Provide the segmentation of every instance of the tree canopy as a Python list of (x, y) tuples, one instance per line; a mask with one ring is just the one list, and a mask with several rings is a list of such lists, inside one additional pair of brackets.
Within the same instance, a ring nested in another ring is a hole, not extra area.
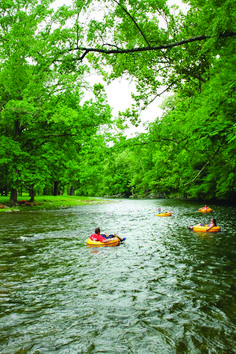
[[(55, 195), (62, 188), (69, 185), (82, 194), (139, 196), (148, 194), (208, 199), (231, 199), (235, 194), (235, 95), (236, 79), (235, 75), (236, 11), (235, 1), (223, 0), (196, 0), (184, 1), (188, 11), (183, 11), (181, 6), (170, 6), (166, 0), (99, 0), (75, 0), (58, 8), (53, 0), (8, 0), (0, 3), (0, 167), (0, 190), (6, 193), (10, 190), (12, 202), (16, 202), (19, 188), (30, 190), (32, 201), (36, 192), (41, 193), (54, 189)], [(92, 98), (86, 99), (89, 88), (86, 78), (91, 70), (96, 70), (108, 83), (121, 76), (132, 78), (136, 84), (133, 107), (117, 117), (112, 117), (112, 111), (107, 102), (103, 86), (99, 83), (94, 86)], [(128, 140), (122, 137), (122, 130), (117, 136), (108, 129), (117, 122), (117, 128), (128, 119), (136, 125), (139, 120), (139, 109), (144, 109), (164, 92), (172, 93), (163, 105), (164, 114), (150, 125), (147, 133)], [(113, 140), (113, 147), (108, 143)]]

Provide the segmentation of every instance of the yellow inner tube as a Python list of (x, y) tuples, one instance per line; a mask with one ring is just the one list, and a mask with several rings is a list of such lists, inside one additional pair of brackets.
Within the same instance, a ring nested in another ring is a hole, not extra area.
[(107, 242), (94, 241), (89, 238), (88, 240), (87, 238), (86, 244), (90, 247), (110, 247), (119, 246), (120, 244), (120, 240), (119, 238), (115, 236), (114, 238), (109, 239), (109, 241)]
[(221, 231), (221, 230), (220, 226), (215, 226), (208, 231), (206, 230), (210, 227), (207, 225), (203, 226), (197, 225), (193, 227), (193, 231), (198, 232), (217, 232)]
[(162, 217), (166, 216), (170, 216), (173, 214), (170, 212), (163, 212), (156, 215)]
[(197, 211), (202, 212), (211, 212), (214, 211), (210, 208), (204, 209), (206, 208), (201, 208)]

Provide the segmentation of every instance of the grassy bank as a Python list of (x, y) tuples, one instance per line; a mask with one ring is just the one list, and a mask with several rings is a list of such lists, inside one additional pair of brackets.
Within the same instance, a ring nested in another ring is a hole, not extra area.
[[(103, 199), (93, 198), (89, 197), (73, 196), (62, 195), (64, 196), (36, 196), (34, 203), (20, 204), (13, 207), (9, 205), (9, 197), (0, 196), (0, 205), (4, 206), (4, 208), (0, 208), (0, 212), (17, 212), (21, 211), (42, 210), (51, 210), (67, 208), (80, 205), (97, 204), (103, 203), (106, 201)], [(29, 200), (29, 195), (24, 195), (17, 198), (19, 202), (23, 200)]]

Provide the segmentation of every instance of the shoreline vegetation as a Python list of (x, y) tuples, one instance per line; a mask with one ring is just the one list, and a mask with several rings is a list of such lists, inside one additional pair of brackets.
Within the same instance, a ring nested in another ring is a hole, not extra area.
[[(77, 196), (61, 195), (55, 196), (47, 195), (39, 196), (35, 197), (35, 202), (30, 202), (26, 200), (29, 199), (29, 195), (27, 193), (23, 193), (18, 199), (19, 199), (16, 205), (11, 205), (9, 200), (9, 196), (0, 196), (0, 213), (11, 212), (24, 212), (46, 210), (52, 210), (67, 209), (71, 207), (84, 205), (88, 205), (109, 203), (111, 198), (113, 199), (118, 199), (123, 196), (109, 196), (99, 197)], [(223, 201), (218, 201), (214, 200), (210, 201), (193, 199), (189, 199), (190, 201), (199, 202), (201, 204), (208, 203), (212, 203), (221, 205), (236, 206), (235, 202), (227, 200)], [(145, 197), (139, 196), (133, 199), (166, 199), (164, 197), (150, 195)], [(188, 200), (188, 199), (183, 198), (175, 197), (167, 199), (177, 199)]]
[(99, 204), (107, 202), (108, 199), (83, 196), (69, 196), (65, 195), (57, 196), (37, 196), (32, 204), (26, 200), (29, 199), (28, 195), (23, 195), (19, 199), (18, 203), (14, 206), (10, 205), (9, 201), (9, 197), (0, 196), (0, 212), (20, 212), (40, 210), (51, 210), (64, 209), (69, 208), (75, 206), (93, 204)]

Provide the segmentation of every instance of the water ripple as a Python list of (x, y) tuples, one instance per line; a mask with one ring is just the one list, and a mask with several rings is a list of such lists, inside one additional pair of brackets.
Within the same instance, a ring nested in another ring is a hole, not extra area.
[[(214, 214), (223, 231), (217, 234), (196, 234), (187, 229), (187, 225), (192, 225), (199, 222), (208, 222), (209, 216), (197, 212), (199, 205), (195, 202), (189, 202), (165, 200), (117, 200), (109, 204), (77, 207), (61, 211), (39, 212), (25, 214), (1, 215), (0, 274), (0, 306), (1, 310), (0, 333), (0, 346), (2, 354), (17, 353), (123, 353), (156, 353), (212, 353), (235, 353), (236, 327), (236, 273), (235, 208), (213, 205)], [(126, 242), (117, 247), (92, 249), (86, 247), (86, 239), (98, 225), (106, 233), (114, 232), (126, 238)], [(158, 206), (174, 212), (173, 217), (163, 218), (155, 217)]]

